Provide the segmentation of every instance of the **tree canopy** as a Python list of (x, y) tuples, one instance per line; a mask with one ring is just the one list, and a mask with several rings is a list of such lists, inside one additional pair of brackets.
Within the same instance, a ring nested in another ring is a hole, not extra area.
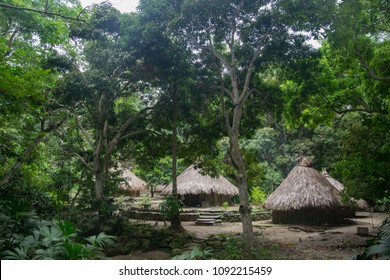
[[(260, 203), (282, 182), (300, 155), (310, 156), (316, 169), (324, 168), (345, 185), (345, 195), (365, 199), (372, 205), (383, 203), (390, 196), (390, 116), (390, 63), (389, 18), (390, 4), (386, 1), (347, 0), (343, 1), (231, 0), (140, 0), (137, 12), (121, 14), (108, 1), (82, 9), (78, 0), (2, 0), (0, 4), (0, 131), (0, 207), (8, 208), (10, 204), (24, 202), (28, 207), (52, 218), (88, 209), (98, 212), (98, 220), (112, 213), (112, 202), (120, 181), (117, 166), (123, 163), (154, 186), (173, 181), (173, 198), (178, 199), (175, 184), (176, 175), (193, 163), (211, 175), (223, 174), (239, 187), (239, 205), (247, 252), (253, 246), (252, 213), (253, 204)], [(171, 223), (181, 223), (176, 214)]]

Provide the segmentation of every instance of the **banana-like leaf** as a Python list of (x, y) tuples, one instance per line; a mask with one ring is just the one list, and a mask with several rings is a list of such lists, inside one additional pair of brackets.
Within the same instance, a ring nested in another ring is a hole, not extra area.
[(378, 244), (371, 246), (367, 249), (366, 253), (367, 255), (372, 257), (375, 258), (389, 259), (390, 257), (390, 236), (386, 236), (378, 240)]

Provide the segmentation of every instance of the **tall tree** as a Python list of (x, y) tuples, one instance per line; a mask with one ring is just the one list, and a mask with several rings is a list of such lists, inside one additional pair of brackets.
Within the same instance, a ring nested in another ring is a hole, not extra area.
[[(2, 74), (0, 78), (0, 113), (3, 120), (0, 125), (2, 143), (10, 143), (1, 147), (0, 157), (4, 157), (3, 166), (0, 170), (0, 185), (9, 184), (17, 173), (22, 165), (28, 161), (36, 148), (43, 140), (47, 134), (58, 128), (64, 121), (65, 117), (63, 108), (56, 103), (51, 88), (62, 72), (69, 70), (71, 66), (72, 54), (68, 30), (70, 18), (75, 17), (82, 10), (77, 1), (70, 1), (73, 5), (68, 5), (63, 1), (42, 1), (34, 2), (35, 8), (30, 1), (6, 1), (0, 5), (0, 70)], [(47, 11), (47, 14), (33, 12), (34, 8)], [(61, 13), (65, 17), (58, 17)]]
[(239, 187), (240, 205), (240, 211), (245, 241), (245, 250), (250, 251), (253, 244), (253, 234), (251, 212), (249, 201), (246, 167), (239, 143), (243, 115), (246, 102), (251, 95), (256, 93), (256, 89), (253, 84), (254, 73), (265, 69), (273, 63), (276, 56), (285, 56), (299, 53), (306, 39), (301, 31), (308, 30), (314, 33), (319, 29), (315, 22), (311, 23), (308, 18), (318, 12), (319, 7), (313, 4), (305, 6), (306, 1), (294, 3), (295, 9), (285, 1), (246, 1), (242, 0), (222, 1), (211, 1), (199, 0), (184, 3), (180, 18), (177, 19), (177, 25), (181, 38), (185, 39), (193, 51), (199, 54), (205, 65), (214, 67), (216, 75), (220, 77), (219, 85), (227, 132), (230, 145), (230, 157), (237, 171), (236, 178)]
[[(169, 129), (171, 131), (170, 148), (172, 159), (172, 194), (174, 198), (178, 199), (177, 188), (177, 160), (179, 156), (189, 158), (188, 154), (184, 156), (181, 141), (191, 133), (192, 140), (185, 144), (190, 146), (194, 142), (193, 138), (201, 138), (192, 134), (193, 129), (198, 123), (201, 109), (201, 105), (204, 101), (205, 93), (201, 87), (195, 83), (196, 78), (189, 62), (192, 55), (175, 37), (175, 35), (170, 27), (180, 10), (181, 1), (175, 1), (145, 0), (140, 2), (138, 9), (139, 23), (138, 28), (134, 28), (132, 35), (128, 42), (137, 47), (139, 51), (134, 55), (142, 61), (142, 77), (143, 81), (151, 84), (160, 91), (160, 100), (165, 106), (160, 107), (160, 110), (155, 113), (160, 115), (159, 119), (154, 125), (156, 130), (165, 130)], [(171, 223), (172, 227), (177, 228), (182, 228), (179, 214), (172, 216)]]
[(71, 105), (78, 104), (78, 109), (73, 113), (82, 136), (88, 147), (87, 150), (92, 154), (86, 158), (79, 154), (80, 159), (93, 174), (94, 180), (94, 188), (97, 207), (102, 208), (106, 202), (107, 191), (105, 187), (109, 174), (109, 170), (112, 164), (111, 158), (119, 143), (146, 132), (147, 128), (142, 122), (142, 118), (154, 105), (142, 102), (140, 92), (133, 90), (133, 72), (136, 66), (136, 62), (129, 51), (123, 49), (121, 40), (122, 30), (121, 21), (133, 15), (122, 15), (108, 3), (103, 3), (102, 5), (94, 7), (89, 24), (73, 30), (73, 36), (82, 39), (84, 43), (85, 67), (82, 71), (78, 69), (66, 75), (58, 86), (57, 91), (63, 98), (63, 102)]
[(347, 127), (347, 132), (342, 141), (341, 160), (335, 164), (335, 174), (346, 186), (347, 193), (355, 197), (368, 199), (374, 201), (383, 196), (388, 188), (387, 181), (390, 175), (388, 162), (389, 150), (387, 142), (388, 137), (389, 111), (389, 81), (390, 74), (388, 65), (390, 60), (389, 43), (389, 20), (387, 16), (389, 9), (389, 4), (385, 1), (346, 1), (338, 2), (329, 27), (325, 28), (326, 38), (320, 51), (321, 56), (318, 60), (304, 61), (305, 67), (294, 73), (291, 80), (285, 82), (282, 86), (286, 100), (286, 115), (288, 119), (314, 127), (321, 123), (340, 122), (340, 118)]

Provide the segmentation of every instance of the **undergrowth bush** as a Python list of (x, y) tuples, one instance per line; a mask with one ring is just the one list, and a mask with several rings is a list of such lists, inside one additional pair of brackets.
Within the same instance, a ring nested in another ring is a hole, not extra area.
[(390, 260), (390, 216), (382, 224), (378, 233), (375, 239), (368, 241), (365, 251), (361, 255), (357, 255), (355, 259), (371, 259), (369, 260), (375, 259)]
[(172, 259), (189, 260), (204, 260), (208, 259), (229, 260), (246, 260), (251, 259), (256, 260), (271, 259), (275, 259), (275, 256), (286, 257), (280, 253), (280, 245), (276, 243), (270, 244), (256, 241), (250, 253), (244, 251), (244, 243), (242, 236), (223, 234), (219, 234), (217, 235), (212, 235), (199, 246), (189, 251), (175, 257)]
[(116, 241), (116, 237), (108, 235), (103, 232), (89, 237), (82, 238), (74, 226), (68, 220), (54, 220), (50, 221), (41, 219), (36, 213), (23, 205), (18, 203), (10, 205), (2, 205), (0, 217), (0, 249), (2, 259), (59, 259), (64, 260), (69, 259), (73, 260), (78, 259), (93, 259), (97, 257), (98, 253), (102, 253), (105, 247), (112, 244)]

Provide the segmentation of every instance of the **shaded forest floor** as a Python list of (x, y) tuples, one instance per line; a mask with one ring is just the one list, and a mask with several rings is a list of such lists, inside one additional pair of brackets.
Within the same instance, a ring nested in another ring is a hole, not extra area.
[[(358, 212), (355, 218), (350, 220), (344, 225), (332, 227), (318, 227), (287, 225), (278, 225), (272, 224), (271, 220), (259, 221), (253, 222), (254, 233), (257, 237), (257, 241), (262, 243), (266, 248), (272, 248), (269, 253), (268, 258), (273, 259), (318, 260), (326, 260), (331, 259), (335, 260), (350, 259), (363, 251), (367, 241), (375, 236), (379, 227), (388, 214), (384, 213), (380, 213)], [(203, 242), (212, 236), (219, 235), (230, 235), (239, 236), (242, 231), (242, 227), (241, 223), (224, 223), (212, 226), (201, 226), (197, 225), (193, 222), (183, 222), (182, 224), (186, 231), (195, 234), (197, 242), (188, 245), (187, 251), (194, 247)], [(138, 251), (134, 252), (130, 255), (125, 255), (113, 257), (113, 259), (136, 259), (140, 260), (155, 259), (170, 259), (171, 257), (169, 252), (162, 250), (157, 250), (146, 252)], [(357, 227), (364, 227), (368, 229), (368, 235), (357, 235)], [(161, 222), (158, 226), (164, 226)]]

